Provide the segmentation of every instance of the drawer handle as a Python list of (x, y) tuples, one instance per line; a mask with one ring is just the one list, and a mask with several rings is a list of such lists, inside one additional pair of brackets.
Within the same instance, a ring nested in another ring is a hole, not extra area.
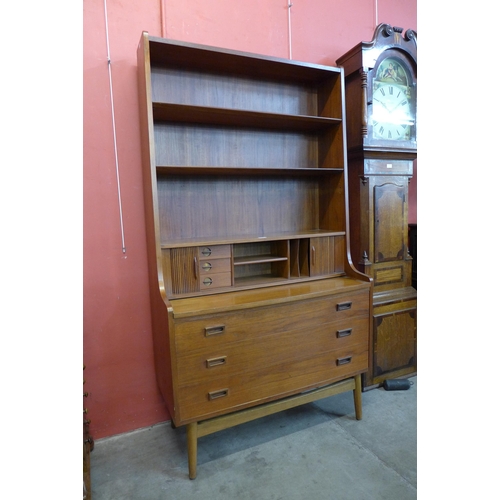
[(351, 309), (352, 305), (352, 302), (344, 302), (342, 303), (338, 303), (336, 307), (337, 312), (338, 311), (342, 311)]
[(225, 365), (226, 363), (227, 356), (222, 356), (218, 358), (214, 358), (208, 359), (206, 360), (206, 364), (207, 368), (215, 367), (218, 366)]
[(352, 334), (352, 328), (348, 328), (350, 329), (338, 330), (337, 333), (337, 338), (341, 338), (349, 336)]
[(204, 247), (201, 252), (203, 256), (208, 257), (206, 256), (210, 256), (212, 252), (211, 248), (207, 247)]
[(338, 358), (337, 360), (337, 364), (338, 366), (345, 365), (350, 363), (352, 359), (352, 356), (348, 356), (343, 358)]
[(213, 282), (214, 281), (210, 278), (208, 277), (203, 280), (203, 284), (206, 286), (210, 286)]
[(198, 278), (198, 266), (197, 259), (198, 258), (194, 257), (194, 274), (196, 281)]
[(221, 334), (225, 332), (225, 325), (217, 325), (219, 326), (207, 327), (205, 329), (205, 336), (209, 336), (214, 335)]
[(203, 262), (202, 268), (204, 271), (208, 271), (212, 269), (212, 266), (210, 262), (205, 262), (204, 264)]
[(227, 389), (221, 389), (221, 390), (209, 392), (208, 395), (208, 399), (211, 400), (217, 399), (222, 397), (226, 397), (228, 394), (229, 390)]

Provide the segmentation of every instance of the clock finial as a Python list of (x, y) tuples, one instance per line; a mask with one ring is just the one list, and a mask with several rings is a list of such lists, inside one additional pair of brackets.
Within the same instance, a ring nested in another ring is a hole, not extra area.
[(386, 37), (390, 37), (393, 33), (393, 29), (389, 24), (385, 24), (384, 26), (383, 24), (382, 34)]

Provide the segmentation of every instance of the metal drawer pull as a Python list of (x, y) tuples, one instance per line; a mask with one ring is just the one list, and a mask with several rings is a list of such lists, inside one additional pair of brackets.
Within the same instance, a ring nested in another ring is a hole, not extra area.
[(213, 280), (210, 278), (208, 277), (203, 280), (203, 284), (206, 286), (210, 286), (212, 284)]
[(347, 310), (351, 309), (352, 305), (352, 302), (345, 302), (343, 303), (338, 303), (336, 307), (336, 310), (339, 311)]
[(207, 247), (205, 247), (201, 252), (203, 256), (210, 256), (212, 252), (211, 248)]
[(209, 400), (213, 400), (219, 398), (227, 396), (229, 391), (228, 389), (221, 389), (221, 390), (210, 392), (208, 394), (208, 398)]
[(208, 359), (206, 360), (206, 364), (207, 368), (216, 367), (216, 366), (225, 365), (226, 363), (227, 356), (222, 356), (218, 358), (214, 358)]
[(202, 267), (204, 271), (208, 271), (212, 269), (212, 264), (210, 262), (206, 262), (202, 264)]
[(207, 327), (205, 329), (205, 336), (215, 335), (224, 333), (225, 331), (225, 325), (217, 325), (219, 326)]
[(339, 366), (343, 365), (348, 364), (351, 362), (352, 358), (352, 356), (348, 356), (343, 358), (338, 358), (337, 361), (337, 365)]
[(348, 328), (350, 329), (338, 330), (337, 333), (337, 338), (341, 338), (349, 336), (352, 334), (352, 328)]

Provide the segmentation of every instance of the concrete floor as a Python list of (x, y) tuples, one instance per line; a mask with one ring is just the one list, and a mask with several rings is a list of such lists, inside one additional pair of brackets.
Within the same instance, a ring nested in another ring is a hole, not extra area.
[(382, 387), (363, 393), (363, 420), (355, 420), (352, 393), (341, 394), (200, 438), (198, 442), (197, 479), (189, 480), (188, 475), (185, 428), (174, 429), (167, 423), (96, 441), (91, 457), (92, 500), (99, 500), (281, 500), (378, 500), (408, 500), (417, 498), (417, 377), (411, 377), (413, 384), (407, 391), (385, 391)]

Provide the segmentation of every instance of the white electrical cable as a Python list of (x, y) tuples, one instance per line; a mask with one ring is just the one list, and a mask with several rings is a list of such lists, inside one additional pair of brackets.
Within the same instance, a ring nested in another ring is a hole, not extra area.
[(118, 155), (117, 148), (116, 133), (115, 114), (114, 107), (113, 88), (112, 81), (111, 62), (109, 46), (108, 21), (107, 7), (106, 0), (104, 0), (105, 24), (106, 40), (107, 56), (109, 80), (111, 106), (112, 124), (114, 145), (115, 163), (117, 182), (118, 199), (122, 245), (122, 252), (126, 253), (122, 207), (121, 194), (119, 170)]
[(378, 0), (375, 0), (375, 29), (378, 25)]
[(289, 47), (289, 58), (291, 61), (292, 57), (292, 43), (291, 24), (291, 8), (293, 5), (289, 0), (288, 3), (288, 27)]

